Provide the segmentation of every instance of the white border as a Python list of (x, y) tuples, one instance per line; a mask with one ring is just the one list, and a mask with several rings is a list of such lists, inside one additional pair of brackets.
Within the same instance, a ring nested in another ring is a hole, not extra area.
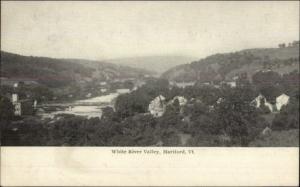
[[(272, 186), (298, 186), (299, 176), (299, 148), (190, 148), (170, 147), (166, 148), (162, 147), (123, 147), (119, 148), (115, 147), (1, 147), (1, 186), (179, 186)], [(160, 155), (142, 153), (138, 154), (120, 153), (115, 155), (111, 152), (116, 149), (142, 151), (146, 150), (153, 151), (161, 151)], [(162, 154), (163, 150), (184, 150), (187, 152), (192, 149), (195, 154)]]

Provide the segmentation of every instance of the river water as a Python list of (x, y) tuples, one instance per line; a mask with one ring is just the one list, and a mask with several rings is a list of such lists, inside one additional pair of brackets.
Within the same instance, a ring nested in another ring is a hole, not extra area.
[[(54, 118), (56, 115), (61, 114), (69, 114), (81, 116), (84, 116), (88, 118), (97, 117), (101, 118), (102, 112), (102, 108), (109, 106), (113, 107), (114, 100), (121, 94), (127, 93), (130, 91), (128, 90), (122, 89), (124, 90), (118, 90), (117, 92), (108, 94), (109, 95), (104, 95), (86, 99), (74, 101), (70, 103), (58, 103), (46, 105), (43, 105), (42, 109), (40, 109), (37, 113), (37, 115), (44, 119), (47, 118)], [(47, 108), (52, 108), (49, 110), (44, 110)]]

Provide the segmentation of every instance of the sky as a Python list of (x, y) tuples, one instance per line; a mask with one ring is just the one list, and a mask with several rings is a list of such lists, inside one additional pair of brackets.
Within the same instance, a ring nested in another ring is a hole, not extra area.
[(282, 1), (265, 1), (261, 2), (249, 1), (243, 2), (239, 1), (223, 2), (214, 1), (210, 2), (196, 1), (187, 2), (179, 1), (170, 2), (166, 1), (155, 2), (143, 1), (130, 1), (124, 2), (111, 1), (107, 2), (91, 1), (87, 2), (79, 1), (72, 2), (54, 1), (45, 2), (41, 1), (24, 2), (26, 1), (5, 2), (1, 1), (1, 50), (24, 55), (43, 56), (61, 58), (81, 58), (99, 60), (140, 56), (163, 55), (180, 55), (201, 58), (215, 53), (232, 52), (248, 48), (277, 47), (278, 43), (299, 40), (299, 1), (286, 2)]

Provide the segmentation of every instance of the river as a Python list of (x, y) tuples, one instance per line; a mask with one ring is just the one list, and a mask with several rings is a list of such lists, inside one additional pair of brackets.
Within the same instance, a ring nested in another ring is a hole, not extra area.
[(44, 104), (40, 106), (38, 111), (37, 114), (39, 116), (43, 119), (48, 118), (54, 118), (56, 115), (61, 114), (69, 114), (81, 116), (84, 116), (88, 118), (97, 117), (101, 118), (102, 112), (102, 108), (106, 107), (108, 106), (113, 107), (114, 100), (120, 95), (129, 92), (129, 90), (123, 89), (121, 90), (117, 90), (117, 92), (111, 93), (107, 95), (104, 95), (90, 98), (81, 100), (77, 100), (69, 103), (58, 103)]

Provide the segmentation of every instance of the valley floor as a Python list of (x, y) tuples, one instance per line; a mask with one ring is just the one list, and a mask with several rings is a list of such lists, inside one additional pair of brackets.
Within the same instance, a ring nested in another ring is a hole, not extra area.
[(268, 136), (258, 138), (250, 143), (249, 147), (299, 147), (299, 129), (291, 129), (293, 130), (274, 131)]

